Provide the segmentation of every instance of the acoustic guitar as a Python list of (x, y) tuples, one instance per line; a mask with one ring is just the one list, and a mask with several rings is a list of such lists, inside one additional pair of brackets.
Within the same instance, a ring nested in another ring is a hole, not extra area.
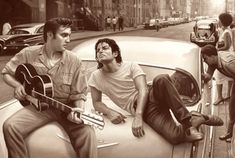
[[(31, 64), (22, 64), (17, 67), (15, 74), (15, 77), (24, 87), (27, 94), (26, 98), (27, 99), (19, 102), (24, 106), (30, 105), (31, 104), (39, 111), (47, 110), (50, 106), (59, 110), (60, 110), (65, 113), (68, 114), (73, 111), (73, 108), (69, 106), (54, 99), (53, 98), (53, 84), (51, 79), (49, 75), (38, 75), (38, 74), (35, 69)], [(91, 113), (84, 111), (80, 110), (82, 111), (75, 111), (75, 115), (76, 117), (72, 121), (76, 123), (76, 120), (79, 118), (85, 124), (93, 126), (99, 129), (103, 129), (104, 127), (104, 121), (103, 117), (97, 114)]]

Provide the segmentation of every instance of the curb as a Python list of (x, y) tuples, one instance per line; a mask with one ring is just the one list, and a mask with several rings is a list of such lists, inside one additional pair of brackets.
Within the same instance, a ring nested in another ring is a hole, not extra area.
[(143, 30), (145, 28), (138, 28), (134, 29), (122, 31), (113, 32), (101, 34), (96, 35), (92, 35), (84, 37), (76, 37), (70, 40), (73, 41), (81, 40), (88, 39), (98, 37), (100, 37), (110, 35), (118, 34), (128, 32), (139, 30)]

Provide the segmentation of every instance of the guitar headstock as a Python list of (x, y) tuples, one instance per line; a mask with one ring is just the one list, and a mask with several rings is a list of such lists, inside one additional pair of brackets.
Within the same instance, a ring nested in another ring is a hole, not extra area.
[(85, 112), (80, 113), (80, 118), (83, 122), (85, 124), (92, 126), (101, 130), (103, 129), (105, 124), (104, 121), (103, 116), (102, 118), (101, 114), (96, 113), (95, 115), (95, 113), (87, 112), (83, 111)]

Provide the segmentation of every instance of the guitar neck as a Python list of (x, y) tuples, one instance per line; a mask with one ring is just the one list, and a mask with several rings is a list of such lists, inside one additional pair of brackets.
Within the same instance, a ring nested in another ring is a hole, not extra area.
[(70, 113), (72, 110), (73, 109), (69, 106), (58, 101), (54, 99), (44, 95), (36, 91), (32, 91), (33, 96), (37, 98), (42, 102), (44, 102), (55, 108), (60, 110), (66, 113)]

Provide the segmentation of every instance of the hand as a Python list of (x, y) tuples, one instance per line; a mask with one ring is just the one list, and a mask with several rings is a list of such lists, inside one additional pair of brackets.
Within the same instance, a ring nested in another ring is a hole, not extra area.
[(210, 81), (211, 79), (210, 75), (206, 74), (202, 74), (202, 76), (201, 76), (203, 81), (206, 83)]
[(67, 119), (72, 122), (77, 124), (81, 124), (83, 122), (80, 118), (80, 112), (81, 114), (84, 110), (80, 108), (73, 108), (71, 112), (67, 115)]
[(113, 110), (111, 110), (107, 116), (110, 121), (111, 119), (111, 122), (115, 124), (124, 123), (126, 118), (125, 116), (120, 113)]
[(20, 85), (16, 87), (14, 91), (14, 97), (19, 100), (24, 100), (27, 94), (26, 95), (25, 89), (23, 85)]
[(145, 133), (143, 127), (143, 120), (141, 115), (136, 115), (133, 121), (132, 126), (132, 131), (133, 135), (137, 137), (141, 137), (144, 136)]

